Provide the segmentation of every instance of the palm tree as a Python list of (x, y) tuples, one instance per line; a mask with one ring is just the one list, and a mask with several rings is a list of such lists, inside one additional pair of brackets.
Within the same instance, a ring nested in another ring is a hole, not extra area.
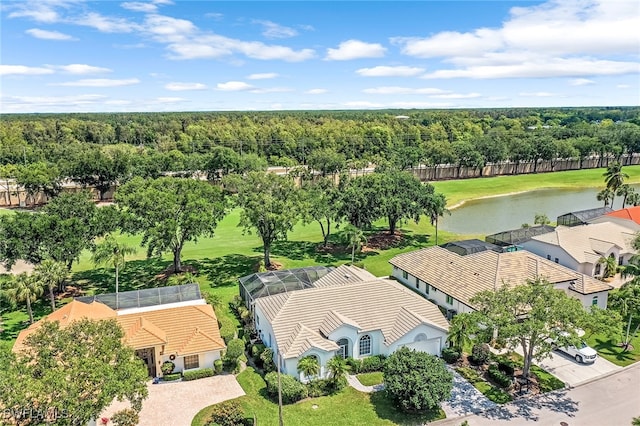
[(343, 235), (343, 239), (352, 250), (351, 262), (353, 265), (355, 258), (355, 254), (356, 250), (358, 251), (367, 243), (367, 239), (364, 234), (362, 230), (352, 225), (347, 225), (344, 230)]
[(534, 219), (534, 224), (536, 225), (540, 225), (542, 226), (550, 224), (550, 220), (546, 214), (542, 213), (536, 213)]
[(446, 198), (444, 194), (433, 194), (430, 198), (430, 202), (428, 203), (427, 212), (430, 219), (431, 225), (435, 225), (435, 245), (438, 245), (438, 218), (444, 216), (444, 214), (450, 214), (450, 211), (446, 207)]
[(627, 196), (626, 201), (628, 205), (636, 206), (640, 205), (640, 193), (638, 193), (634, 191), (628, 195)]
[(342, 357), (338, 356), (334, 356), (334, 357), (330, 359), (327, 363), (327, 367), (330, 373), (331, 380), (337, 382), (343, 378), (344, 378), (348, 371), (348, 366), (346, 362)]
[(606, 187), (612, 191), (611, 202), (612, 208), (615, 197), (616, 191), (624, 184), (624, 180), (629, 178), (628, 174), (622, 172), (622, 166), (619, 162), (615, 162), (607, 167), (606, 172), (602, 175), (605, 177), (605, 181)]
[(36, 301), (38, 297), (43, 294), (43, 288), (40, 282), (39, 282), (25, 272), (16, 275), (9, 281), (9, 285), (4, 294), (10, 302), (15, 303), (26, 302), (30, 325), (34, 323), (33, 313), (31, 303)]
[(640, 256), (637, 255), (632, 257), (627, 265), (623, 268), (622, 273), (623, 279), (633, 275), (634, 279), (622, 285), (620, 289), (612, 292), (608, 303), (611, 308), (619, 311), (624, 316), (628, 316), (628, 321), (624, 343), (625, 350), (629, 349), (630, 335), (634, 336), (640, 327), (640, 322), (638, 322), (636, 329), (633, 334), (630, 333), (631, 326), (633, 317), (640, 311)]
[(477, 330), (475, 328), (475, 323), (470, 313), (461, 313), (453, 317), (450, 323), (449, 333), (447, 339), (451, 346), (461, 354), (464, 348), (471, 345), (472, 341), (471, 335), (475, 334)]
[(623, 184), (617, 189), (616, 194), (618, 196), (622, 196), (623, 198), (622, 205), (622, 209), (624, 209), (627, 202), (632, 194), (635, 194), (635, 190), (634, 188), (627, 184)]
[(45, 259), (44, 261), (35, 267), (33, 276), (35, 280), (39, 282), (40, 286), (43, 288), (47, 287), (49, 291), (52, 311), (55, 311), (55, 305), (54, 288), (57, 288), (66, 278), (68, 274), (68, 271), (65, 264), (61, 262), (57, 262), (51, 259)]
[(320, 366), (316, 357), (314, 356), (307, 356), (299, 360), (297, 367), (297, 371), (303, 374), (306, 378), (310, 379), (314, 377), (319, 374), (320, 370)]
[(616, 274), (618, 267), (615, 257), (611, 256), (601, 257), (598, 261), (599, 264), (604, 265), (604, 268), (602, 274), (602, 278), (608, 278), (613, 276)]
[(93, 251), (92, 261), (96, 265), (104, 264), (111, 265), (115, 268), (115, 282), (116, 304), (116, 310), (119, 306), (118, 294), (119, 288), (119, 270), (125, 266), (125, 255), (136, 254), (136, 249), (130, 246), (118, 242), (111, 234), (107, 234), (102, 242), (95, 247)]
[(613, 203), (613, 200), (614, 194), (612, 190), (608, 188), (606, 188), (602, 190), (596, 195), (597, 200), (599, 201), (603, 201), (604, 203), (604, 207), (607, 207), (609, 204), (609, 202)]

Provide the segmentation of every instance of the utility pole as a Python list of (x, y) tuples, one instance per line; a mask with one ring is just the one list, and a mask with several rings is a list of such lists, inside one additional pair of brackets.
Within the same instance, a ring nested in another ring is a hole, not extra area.
[(283, 426), (284, 425), (283, 421), (282, 410), (282, 403), (281, 382), (281, 375), (280, 368), (281, 356), (278, 350), (277, 362), (277, 366), (278, 388), (278, 402), (279, 422), (279, 426)]

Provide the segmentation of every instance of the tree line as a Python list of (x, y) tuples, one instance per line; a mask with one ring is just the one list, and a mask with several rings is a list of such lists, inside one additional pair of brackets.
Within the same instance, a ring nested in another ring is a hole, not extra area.
[(58, 192), (61, 180), (69, 178), (83, 185), (96, 187), (103, 195), (114, 182), (123, 182), (136, 176), (156, 178), (164, 172), (184, 172), (203, 171), (214, 177), (222, 170), (240, 173), (265, 169), (267, 165), (287, 167), (305, 165), (325, 173), (351, 168), (358, 169), (371, 164), (408, 169), (420, 164), (433, 165), (445, 164), (476, 168), (506, 161), (534, 161), (534, 171), (538, 161), (553, 161), (557, 159), (585, 159), (595, 155), (601, 158), (640, 153), (640, 107), (619, 108), (577, 108), (456, 110), (276, 112), (168, 113), (3, 115), (0, 120), (0, 179), (17, 179), (30, 195), (37, 191), (51, 193)]

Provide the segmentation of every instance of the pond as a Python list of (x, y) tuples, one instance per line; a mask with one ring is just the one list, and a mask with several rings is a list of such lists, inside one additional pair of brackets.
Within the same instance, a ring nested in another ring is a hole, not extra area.
[[(596, 199), (596, 194), (603, 188), (559, 189), (544, 189), (517, 194), (469, 201), (457, 208), (451, 210), (451, 215), (446, 215), (438, 221), (440, 229), (461, 234), (477, 234), (488, 235), (501, 231), (520, 228), (523, 223), (533, 225), (535, 214), (539, 213), (547, 215), (552, 222), (556, 221), (557, 216), (570, 212), (600, 207), (604, 204)], [(616, 209), (621, 208), (621, 197), (616, 197), (615, 203)], [(639, 185), (633, 185), (636, 190), (640, 191)]]

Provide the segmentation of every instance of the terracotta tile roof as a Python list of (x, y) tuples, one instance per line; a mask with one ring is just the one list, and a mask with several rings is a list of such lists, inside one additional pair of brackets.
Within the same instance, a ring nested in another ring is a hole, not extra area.
[(635, 207), (630, 207), (619, 210), (614, 211), (606, 214), (606, 216), (616, 217), (624, 219), (633, 221), (636, 223), (640, 224), (640, 206), (633, 206)]
[(78, 301), (73, 301), (21, 332), (13, 348), (14, 353), (24, 349), (24, 342), (27, 336), (39, 328), (44, 320), (51, 321), (60, 321), (61, 327), (65, 327), (73, 321), (85, 318), (96, 320), (115, 318), (124, 331), (126, 343), (135, 349), (161, 345), (165, 345), (164, 352), (179, 355), (186, 355), (213, 350), (218, 350), (226, 347), (220, 335), (216, 316), (211, 306), (207, 304), (176, 307), (167, 306), (167, 308), (127, 314), (126, 311), (120, 311), (121, 315), (117, 315), (116, 311), (99, 302), (93, 302), (89, 304)]
[(527, 279), (544, 278), (553, 283), (576, 281), (575, 290), (584, 294), (612, 289), (609, 285), (526, 251), (497, 253), (492, 251), (486, 251), (463, 256), (437, 246), (395, 256), (390, 260), (391, 264), (405, 271), (465, 304), (473, 308), (470, 299), (479, 292), (498, 288), (505, 284), (513, 287), (526, 282)]
[(157, 345), (163, 339), (165, 343), (164, 353), (180, 355), (187, 355), (212, 350), (224, 349), (225, 345), (220, 335), (216, 316), (211, 305), (203, 304), (161, 309), (139, 313), (123, 314), (118, 316), (117, 320), (124, 330), (129, 330), (142, 320), (146, 328), (144, 337), (130, 345), (137, 349)]
[(376, 278), (370, 281), (355, 282), (334, 286), (307, 289), (287, 294), (282, 294), (257, 299), (256, 304), (271, 323), (279, 350), (286, 358), (297, 357), (312, 346), (333, 350), (337, 348), (334, 343), (326, 339), (323, 335), (335, 329), (341, 321), (357, 328), (362, 332), (381, 330), (387, 345), (396, 341), (410, 322), (405, 316), (415, 314), (414, 324), (424, 323), (439, 330), (448, 330), (448, 323), (437, 306), (395, 281)]

